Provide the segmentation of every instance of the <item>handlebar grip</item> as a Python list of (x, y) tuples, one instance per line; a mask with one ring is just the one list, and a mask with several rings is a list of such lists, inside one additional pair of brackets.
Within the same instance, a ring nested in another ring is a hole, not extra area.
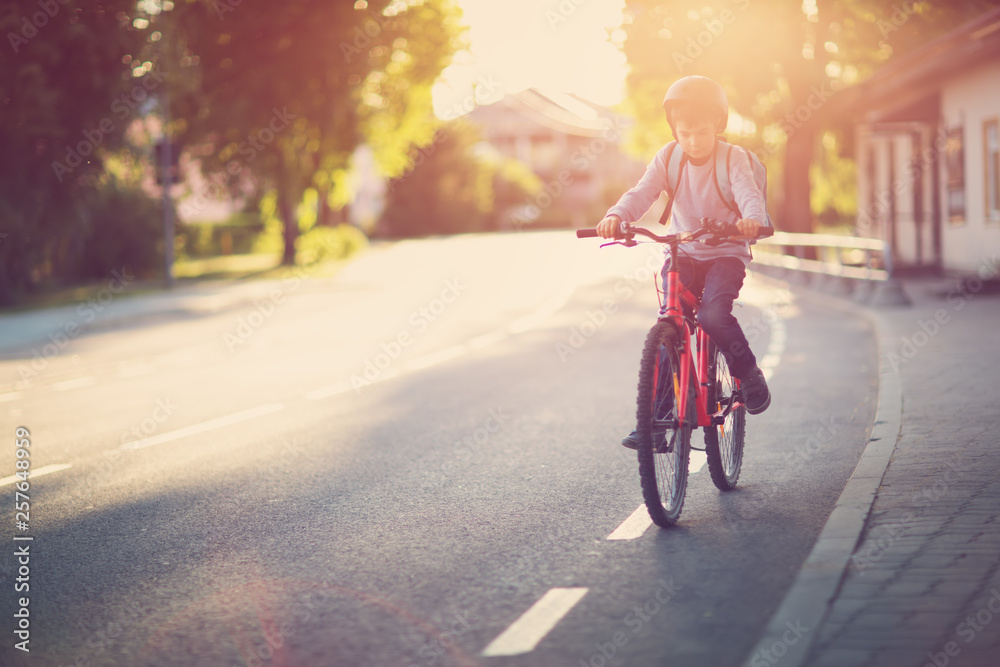
[(593, 238), (599, 236), (596, 229), (577, 229), (576, 234), (577, 238)]
[(757, 234), (758, 238), (763, 238), (773, 236), (775, 229), (772, 227), (763, 227), (759, 229)]

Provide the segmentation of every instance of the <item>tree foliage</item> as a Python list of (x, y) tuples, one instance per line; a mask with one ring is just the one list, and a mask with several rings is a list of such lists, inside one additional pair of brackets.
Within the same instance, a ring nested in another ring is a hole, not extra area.
[[(151, 173), (152, 143), (160, 136), (160, 121), (168, 109), (170, 136), (235, 189), (250, 187), (257, 198), (273, 192), (284, 224), (285, 258), (294, 261), (297, 209), (307, 189), (317, 190), (322, 214), (334, 188), (343, 183), (351, 155), (361, 143), (370, 144), (383, 171), (390, 176), (402, 173), (410, 145), (430, 142), (437, 122), (431, 108), (430, 86), (461, 44), (460, 15), (450, 0), (290, 0), (279, 3), (262, 0), (12, 0), (0, 7), (0, 32), (7, 42), (0, 51), (0, 252), (0, 304), (44, 282), (101, 276), (124, 256), (144, 265), (128, 267), (137, 275), (155, 266), (162, 244), (155, 205), (139, 185)], [(125, 136), (136, 120), (142, 122), (141, 141)], [(110, 166), (128, 164), (127, 174)]]
[(392, 177), (403, 170), (408, 147), (431, 141), (435, 125), (429, 88), (460, 45), (459, 13), (449, 0), (360, 0), (356, 3), (319, 0), (291, 0), (277, 4), (260, 0), (233, 5), (212, 1), (189, 2), (177, 8), (176, 30), (185, 41), (180, 63), (192, 66), (186, 78), (197, 80), (197, 87), (173, 106), (177, 134), (185, 144), (209, 148), (202, 165), (237, 178), (250, 175), (259, 193), (274, 191), (285, 232), (285, 262), (294, 262), (294, 241), (299, 231), (295, 210), (307, 188), (319, 190), (321, 207), (326, 206), (338, 173), (348, 167), (351, 154), (363, 142), (371, 146), (383, 171)]
[(107, 255), (92, 247), (106, 240), (94, 235), (98, 224), (106, 226), (119, 213), (127, 216), (150, 205), (140, 193), (119, 197), (106, 196), (105, 161), (125, 144), (124, 130), (158, 84), (150, 68), (132, 59), (147, 38), (146, 32), (133, 24), (135, 2), (127, 0), (48, 2), (13, 0), (0, 7), (0, 34), (5, 38), (0, 50), (0, 193), (0, 303), (10, 303), (19, 294), (49, 280), (104, 273), (104, 267), (92, 263)]
[(413, 236), (496, 230), (502, 225), (501, 216), (509, 207), (524, 202), (535, 179), (511, 160), (477, 150), (481, 146), (479, 132), (472, 124), (459, 120), (443, 126), (430, 144), (410, 151), (410, 168), (397, 178), (390, 181), (386, 209), (381, 217), (379, 233), (389, 236)]
[(647, 157), (670, 136), (660, 103), (669, 84), (685, 75), (699, 74), (712, 77), (726, 87), (732, 110), (752, 123), (730, 122), (731, 139), (767, 156), (783, 158), (782, 178), (772, 186), (782, 203), (775, 216), (777, 226), (790, 231), (807, 231), (811, 228), (809, 168), (823, 129), (837, 126), (839, 120), (824, 112), (828, 101), (842, 89), (858, 81), (895, 55), (910, 51), (940, 33), (974, 17), (995, 3), (969, 0), (911, 2), (907, 0), (805, 0), (801, 3), (784, 0), (634, 0), (628, 4), (623, 48), (630, 66), (626, 107), (639, 120), (637, 133), (632, 136), (632, 148)]

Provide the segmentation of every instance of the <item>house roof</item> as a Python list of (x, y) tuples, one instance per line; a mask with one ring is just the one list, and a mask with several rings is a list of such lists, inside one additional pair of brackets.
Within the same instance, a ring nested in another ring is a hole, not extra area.
[(918, 119), (932, 108), (932, 113), (937, 114), (938, 104), (927, 102), (936, 100), (942, 86), (957, 73), (988, 61), (1000, 58), (1000, 6), (932, 41), (924, 46), (889, 63), (853, 89), (850, 101), (854, 108), (866, 113), (870, 121)]
[(506, 96), (498, 102), (475, 109), (469, 116), (498, 129), (526, 122), (560, 133), (584, 137), (597, 137), (608, 128), (608, 119), (616, 116), (610, 110), (571, 94), (543, 92), (533, 88)]

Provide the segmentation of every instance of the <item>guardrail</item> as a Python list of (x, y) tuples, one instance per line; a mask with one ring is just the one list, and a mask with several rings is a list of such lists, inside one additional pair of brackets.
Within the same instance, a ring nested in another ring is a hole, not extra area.
[[(776, 232), (773, 236), (758, 241), (754, 247), (754, 263), (759, 272), (763, 266), (768, 268), (761, 273), (774, 275), (842, 296), (851, 296), (856, 301), (872, 305), (909, 305), (910, 301), (899, 282), (893, 277), (891, 248), (887, 242), (878, 239), (822, 234)], [(808, 247), (816, 248), (819, 259), (806, 259), (804, 250)], [(785, 248), (792, 248), (794, 254), (788, 254)]]

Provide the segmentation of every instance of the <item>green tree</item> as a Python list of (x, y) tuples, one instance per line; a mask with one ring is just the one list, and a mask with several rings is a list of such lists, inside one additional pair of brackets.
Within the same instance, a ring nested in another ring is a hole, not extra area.
[(857, 175), (855, 161), (841, 155), (835, 133), (827, 131), (823, 135), (818, 154), (811, 167), (811, 210), (815, 219), (826, 227), (837, 226), (844, 228), (853, 228), (857, 213), (856, 184)]
[(204, 149), (203, 169), (224, 173), (233, 185), (249, 172), (259, 194), (274, 192), (284, 229), (284, 263), (293, 264), (299, 226), (294, 212), (307, 189), (316, 188), (324, 208), (341, 171), (348, 168), (351, 153), (363, 142), (372, 147), (382, 171), (393, 177), (405, 169), (407, 149), (431, 141), (437, 122), (431, 109), (431, 86), (460, 45), (459, 10), (448, 0), (359, 0), (355, 2), (316, 0), (291, 0), (283, 3), (192, 0), (177, 7), (176, 24), (181, 45), (179, 66), (191, 65), (199, 88), (173, 104), (176, 134), (186, 144)]
[(0, 34), (5, 39), (0, 51), (0, 191), (0, 304), (9, 304), (21, 293), (46, 280), (61, 280), (95, 273), (93, 266), (80, 266), (89, 257), (101, 257), (89, 251), (87, 246), (101, 242), (93, 234), (98, 218), (106, 228), (106, 215), (93, 216), (90, 205), (104, 206), (104, 214), (119, 206), (147, 208), (141, 193), (120, 197), (107, 195), (108, 181), (103, 177), (106, 158), (125, 145), (124, 131), (159, 85), (158, 73), (134, 58), (147, 38), (143, 24), (132, 22), (136, 17), (135, 0), (79, 1), (40, 3), (35, 0), (13, 0), (0, 7)]
[(443, 126), (429, 145), (412, 149), (409, 156), (411, 167), (397, 178), (389, 182), (386, 208), (380, 219), (379, 232), (388, 236), (414, 236), (495, 230), (502, 224), (499, 217), (507, 207), (524, 201), (535, 178), (518, 163), (477, 150), (481, 138), (478, 129), (459, 119)]
[(996, 2), (965, 0), (912, 2), (908, 0), (805, 0), (801, 3), (784, 0), (629, 0), (623, 48), (629, 63), (626, 109), (638, 119), (638, 130), (631, 138), (631, 148), (647, 158), (670, 134), (660, 105), (668, 85), (686, 74), (710, 75), (726, 87), (732, 109), (751, 122), (737, 128), (734, 140), (763, 155), (781, 157), (780, 180), (772, 185), (780, 201), (775, 223), (787, 231), (809, 231), (812, 225), (809, 172), (823, 129), (841, 124), (842, 119), (832, 118), (827, 103), (841, 90), (858, 81), (896, 54), (906, 53), (940, 33), (978, 15)]

